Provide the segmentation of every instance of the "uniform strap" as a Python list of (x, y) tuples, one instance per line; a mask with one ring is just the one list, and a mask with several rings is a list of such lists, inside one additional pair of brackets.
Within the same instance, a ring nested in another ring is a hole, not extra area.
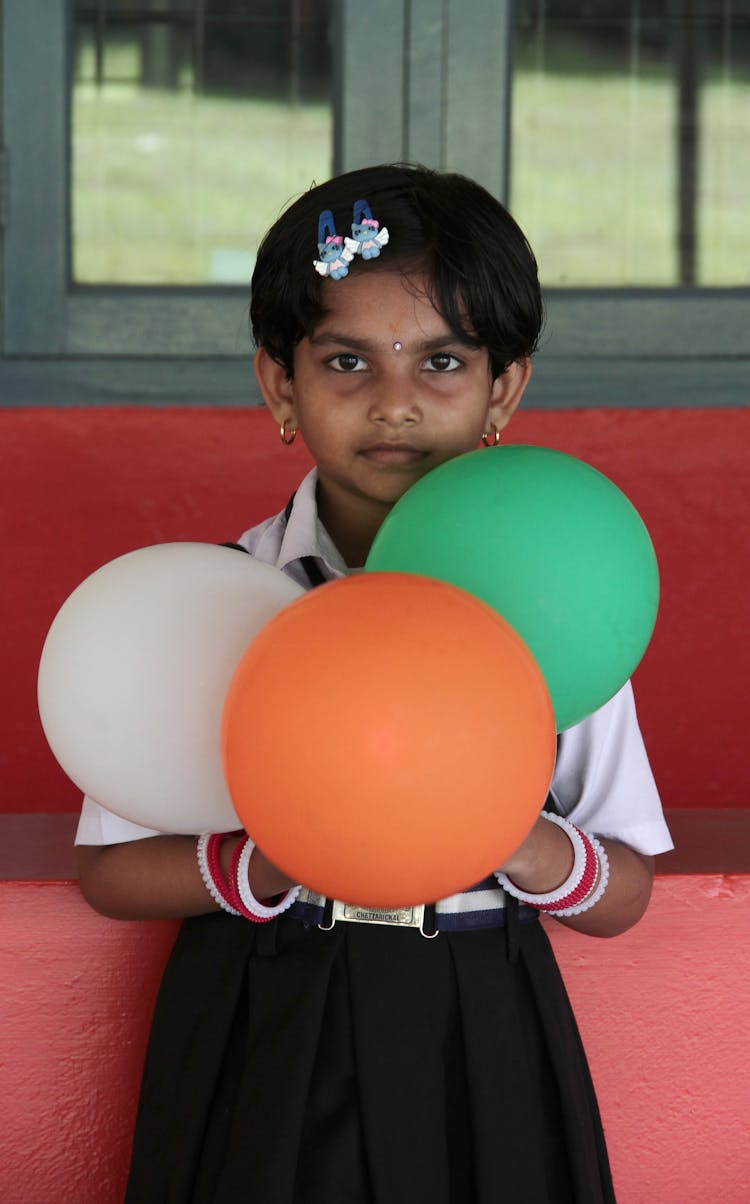
[[(310, 555), (299, 558), (311, 587), (314, 588), (327, 582), (327, 579), (322, 572), (316, 558)], [(284, 512), (287, 524), (292, 512), (296, 495), (296, 490), (290, 498), (286, 506)]]
[[(327, 579), (322, 572), (316, 558), (310, 555), (299, 558), (311, 587), (313, 588), (326, 583)], [(293, 507), (296, 491), (288, 501), (284, 512), (285, 518), (288, 523)], [(221, 544), (223, 546), (245, 552), (249, 551), (239, 543), (228, 541)]]

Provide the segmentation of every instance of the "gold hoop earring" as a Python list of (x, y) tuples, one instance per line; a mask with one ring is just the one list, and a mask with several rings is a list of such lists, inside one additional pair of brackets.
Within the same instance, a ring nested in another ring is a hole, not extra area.
[(500, 433), (493, 424), (491, 427), (491, 433), (484, 432), (482, 436), (482, 441), (485, 447), (497, 446), (500, 442)]
[(288, 432), (287, 429), (287, 422), (290, 420), (284, 420), (280, 427), (280, 437), (281, 441), (284, 446), (290, 446), (293, 444), (297, 434), (297, 429), (292, 427)]

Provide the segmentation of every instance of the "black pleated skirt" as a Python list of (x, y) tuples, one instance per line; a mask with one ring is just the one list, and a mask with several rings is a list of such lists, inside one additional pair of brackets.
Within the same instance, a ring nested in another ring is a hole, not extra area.
[(615, 1200), (596, 1100), (575, 1021), (546, 935), (536, 919), (519, 924), (518, 949), (510, 949), (504, 928), (441, 934), (428, 941), (417, 930), (341, 923), (328, 933), (286, 917), (260, 926), (221, 913), (184, 922), (161, 987), (144, 1074), (126, 1204), (548, 1204), (595, 1204)]

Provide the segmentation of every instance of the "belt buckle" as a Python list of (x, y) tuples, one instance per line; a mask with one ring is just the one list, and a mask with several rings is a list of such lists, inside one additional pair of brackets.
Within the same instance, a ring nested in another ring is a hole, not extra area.
[(417, 928), (425, 938), (430, 939), (438, 933), (429, 933), (424, 931), (425, 904), (393, 909), (383, 908), (375, 908), (333, 900), (330, 925), (318, 925), (323, 931), (330, 931), (337, 921), (361, 923), (412, 928)]

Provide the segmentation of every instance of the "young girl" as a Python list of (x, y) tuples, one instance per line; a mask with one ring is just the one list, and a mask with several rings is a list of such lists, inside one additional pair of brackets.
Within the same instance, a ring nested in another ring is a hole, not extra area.
[[(654, 855), (671, 847), (627, 685), (608, 705), (561, 736), (550, 798), (530, 835), (496, 875), (436, 905), (422, 927), (362, 919), (332, 923), (332, 905), (291, 882), (238, 832), (208, 841), (138, 829), (86, 799), (77, 838), (82, 890), (93, 907), (115, 918), (185, 917), (159, 997), (144, 1076), (127, 1200), (134, 1204), (492, 1204), (499, 1200), (586, 1204), (614, 1199), (595, 1095), (565, 991), (538, 914), (541, 909), (582, 932), (605, 937), (622, 932), (641, 918), (650, 896)], [(462, 177), (405, 166), (378, 166), (338, 177), (300, 197), (275, 223), (258, 253), (251, 306), (257, 380), (285, 445), (302, 436), (317, 462), (283, 512), (242, 535), (240, 547), (310, 587), (362, 567), (378, 527), (405, 490), (432, 468), (483, 443), (495, 445), (522, 398), (543, 316), (535, 260), (516, 222), (480, 186)]]

